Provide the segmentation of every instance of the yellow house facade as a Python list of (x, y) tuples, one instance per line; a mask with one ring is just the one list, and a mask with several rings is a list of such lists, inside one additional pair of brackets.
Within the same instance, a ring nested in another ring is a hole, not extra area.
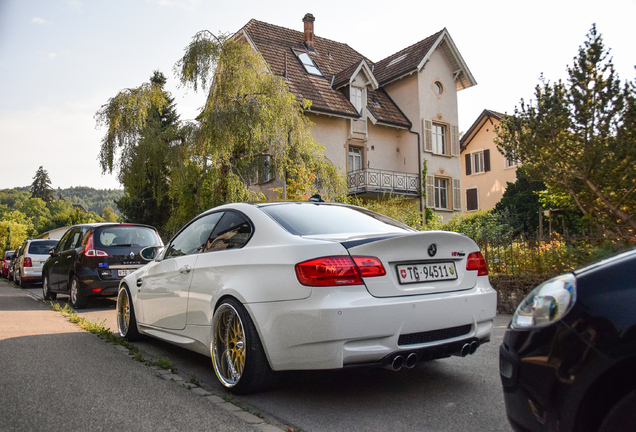
[(498, 149), (495, 143), (496, 134), (494, 129), (504, 114), (489, 110), (484, 110), (461, 139), (461, 180), (463, 192), (463, 211), (468, 213), (480, 210), (492, 209), (501, 199), (506, 188), (508, 182), (516, 182), (517, 162), (505, 157)]

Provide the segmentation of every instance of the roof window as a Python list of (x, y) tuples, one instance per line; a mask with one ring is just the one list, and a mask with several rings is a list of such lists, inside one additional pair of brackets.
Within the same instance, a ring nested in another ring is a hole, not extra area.
[(405, 58), (406, 58), (407, 54), (404, 54), (392, 60), (386, 67), (391, 66), (401, 61)]
[(314, 62), (308, 54), (308, 53), (304, 52), (303, 53), (297, 54), (304, 67), (309, 74), (318, 75), (318, 76), (322, 76), (322, 74)]

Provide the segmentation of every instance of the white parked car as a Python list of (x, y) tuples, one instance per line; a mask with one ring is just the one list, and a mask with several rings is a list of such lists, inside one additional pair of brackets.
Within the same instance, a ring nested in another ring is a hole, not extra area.
[(120, 336), (130, 339), (149, 335), (211, 357), (218, 380), (234, 393), (247, 393), (263, 389), (268, 385), (273, 371), (331, 369), (355, 366), (411, 368), (419, 361), (473, 353), (481, 343), (489, 341), (496, 308), (496, 293), (489, 283), (486, 264), (476, 244), (464, 235), (440, 231), (419, 232), (385, 216), (358, 207), (320, 202), (287, 203), (225, 204), (205, 212), (191, 221), (176, 235), (154, 261), (124, 278), (118, 292), (117, 319)]

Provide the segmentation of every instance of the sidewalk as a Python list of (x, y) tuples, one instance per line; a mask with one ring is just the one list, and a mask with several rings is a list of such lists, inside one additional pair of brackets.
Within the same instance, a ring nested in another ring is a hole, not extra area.
[(152, 368), (134, 360), (120, 348), (78, 328), (59, 313), (10, 285), (6, 280), (0, 280), (0, 366), (4, 369), (0, 375), (0, 431), (95, 431), (108, 430), (173, 431), (221, 430), (226, 431), (269, 431), (277, 429), (270, 425), (252, 420), (259, 418), (245, 412), (215, 396), (201, 396), (206, 393), (187, 390), (177, 382), (160, 378)]

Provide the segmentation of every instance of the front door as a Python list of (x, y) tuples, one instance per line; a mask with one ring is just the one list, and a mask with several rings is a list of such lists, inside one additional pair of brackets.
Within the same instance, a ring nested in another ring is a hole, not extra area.
[(206, 215), (195, 220), (178, 234), (167, 247), (164, 256), (159, 260), (150, 264), (147, 272), (137, 283), (137, 287), (130, 287), (138, 290), (137, 300), (140, 306), (137, 319), (140, 323), (161, 328), (177, 330), (185, 328), (190, 284), (193, 275), (196, 270), (196, 265), (199, 254), (204, 248), (208, 238), (214, 227), (224, 212), (219, 212)]

